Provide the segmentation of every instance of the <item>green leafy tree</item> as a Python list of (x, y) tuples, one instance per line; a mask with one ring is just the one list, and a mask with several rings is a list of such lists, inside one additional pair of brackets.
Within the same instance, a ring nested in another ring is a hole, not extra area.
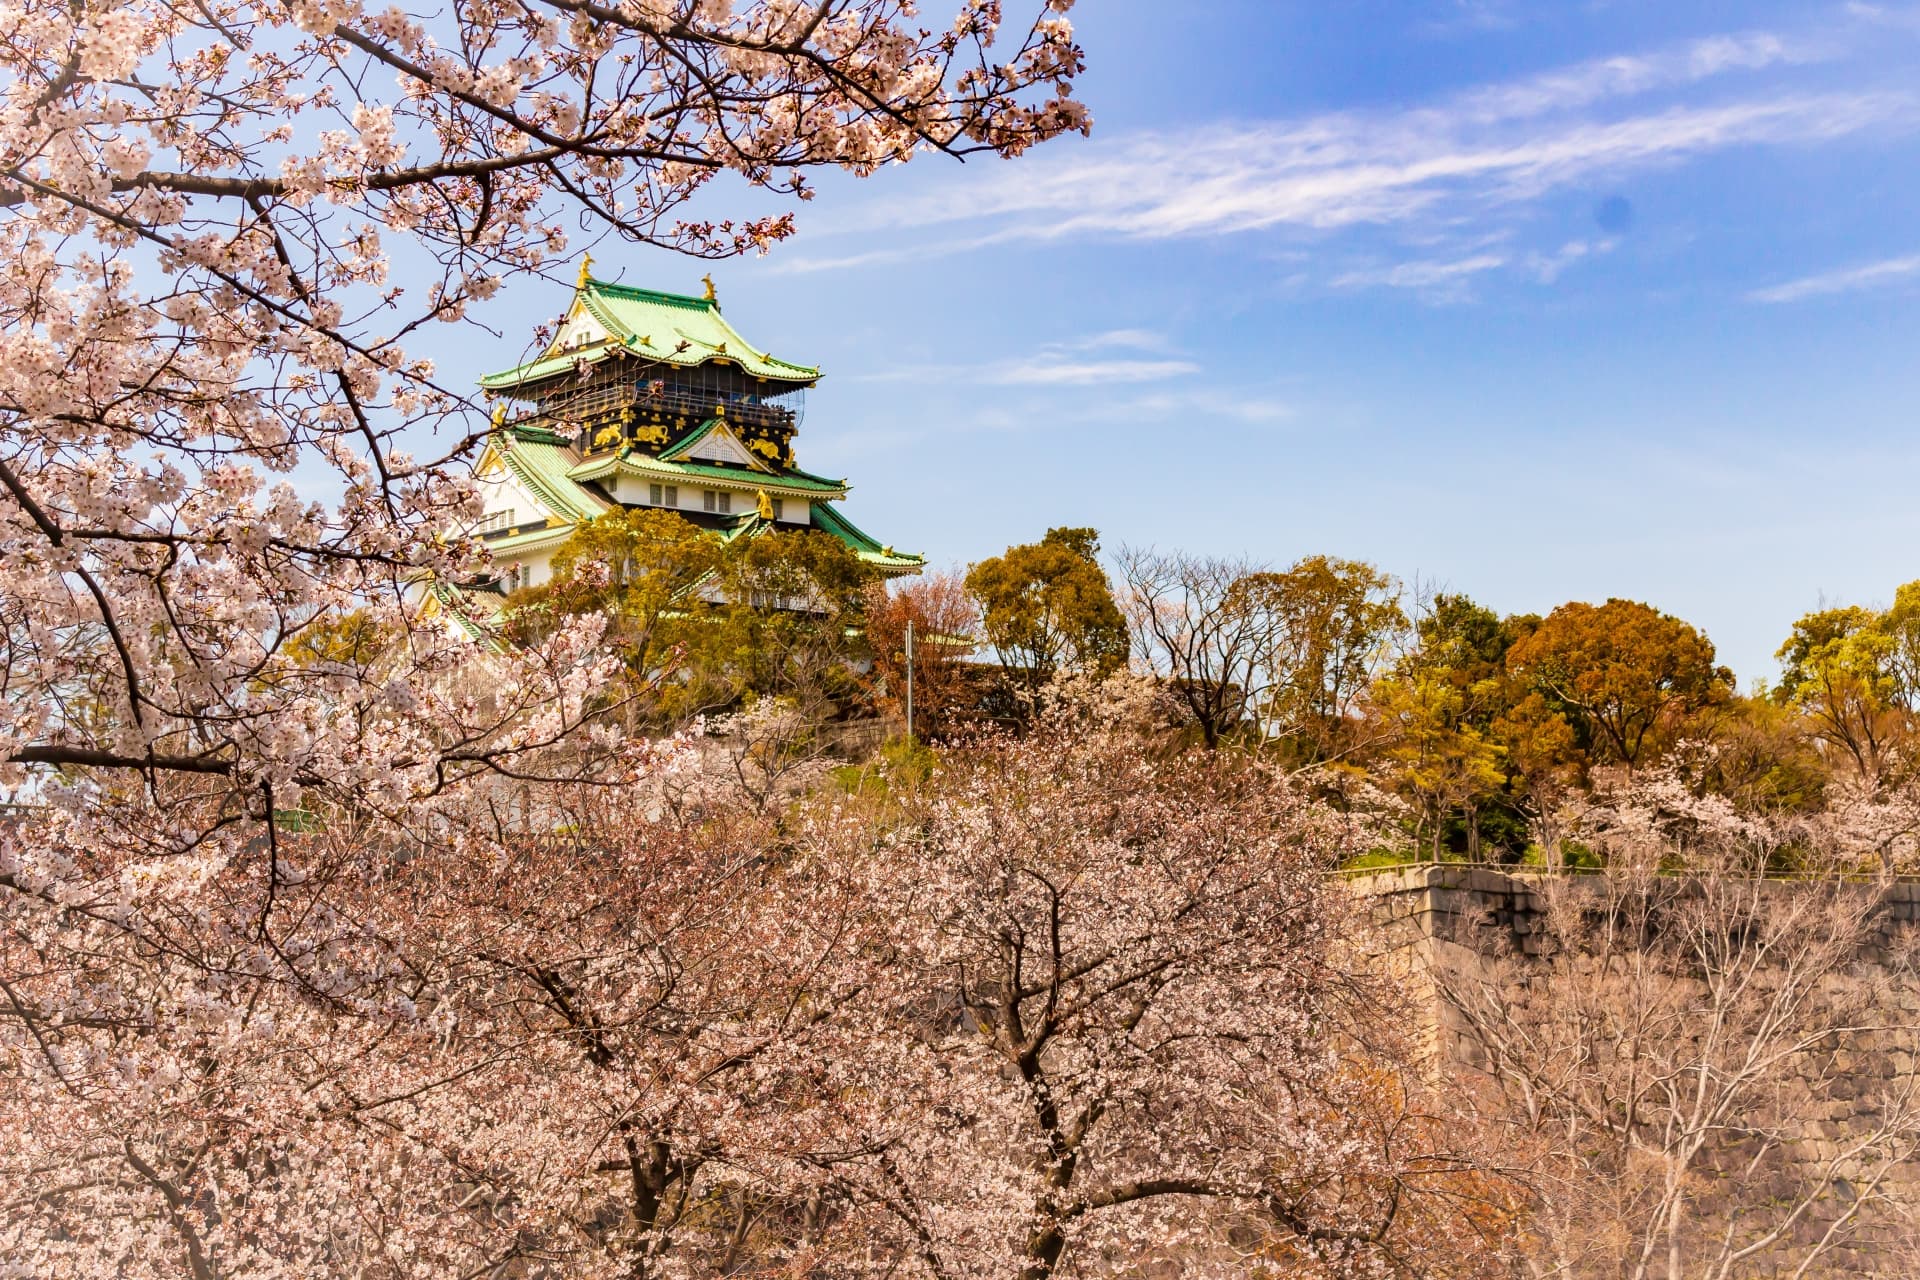
[(1505, 655), (1516, 637), (1510, 622), (1462, 594), (1441, 593), (1434, 596), (1430, 606), (1415, 626), (1420, 664), (1446, 670), (1451, 681), (1464, 687), (1480, 686), (1502, 674)]
[(1794, 708), (1769, 697), (1736, 697), (1714, 717), (1710, 738), (1711, 747), (1690, 770), (1699, 789), (1729, 798), (1744, 811), (1763, 814), (1816, 812), (1824, 802), (1829, 771), (1815, 740), (1805, 729), (1804, 719)]
[(1897, 588), (1893, 606), (1881, 615), (1880, 625), (1891, 641), (1889, 661), (1896, 681), (1900, 704), (1910, 711), (1920, 710), (1920, 581), (1914, 581)]
[(1799, 713), (1814, 740), (1842, 761), (1861, 783), (1876, 789), (1908, 773), (1913, 767), (1911, 747), (1916, 713), (1920, 713), (1920, 580), (1899, 587), (1891, 607), (1879, 610), (1854, 605), (1815, 611), (1800, 618), (1778, 652), (1783, 674), (1772, 690), (1774, 701)]
[(1515, 680), (1509, 691), (1520, 696), (1499, 712), (1491, 726), (1492, 737), (1502, 746), (1509, 776), (1507, 790), (1510, 801), (1526, 819), (1534, 839), (1551, 862), (1557, 859), (1561, 835), (1558, 816), (1561, 799), (1584, 778), (1586, 761), (1573, 726), (1553, 700)]
[(671, 722), (761, 696), (784, 698), (806, 716), (826, 719), (860, 688), (853, 667), (860, 654), (863, 601), (875, 573), (837, 540), (814, 531), (772, 531), (730, 542), (672, 512), (639, 509), (611, 512), (581, 526), (555, 555), (553, 580), (510, 597), (511, 635), (536, 637), (560, 614), (605, 613), (610, 637), (626, 659), (629, 695), (639, 694), (643, 713), (656, 722)]
[(1463, 811), (1469, 833), (1469, 855), (1479, 856), (1477, 811), (1504, 786), (1503, 749), (1470, 714), (1471, 687), (1462, 688), (1446, 667), (1416, 664), (1403, 674), (1381, 681), (1375, 692), (1376, 711), (1394, 730), (1391, 743), (1383, 753), (1393, 782), (1416, 804), (1420, 817), (1415, 839), (1424, 836), (1432, 857), (1439, 859), (1448, 816)]
[(609, 639), (622, 650), (630, 671), (644, 679), (658, 673), (685, 636), (673, 621), (705, 617), (708, 602), (693, 595), (693, 587), (716, 572), (726, 549), (720, 537), (673, 512), (653, 509), (628, 509), (608, 513), (579, 526), (553, 557), (551, 583), (517, 592), (509, 600), (510, 636), (524, 640), (545, 632), (555, 615), (605, 613), (609, 620)]
[(785, 698), (816, 719), (825, 719), (864, 693), (855, 665), (865, 656), (865, 611), (867, 591), (878, 575), (838, 540), (817, 530), (770, 531), (728, 545), (713, 576), (699, 588), (709, 605), (703, 619), (704, 637), (688, 633), (688, 652), (698, 655), (737, 692)]
[(1098, 559), (1098, 532), (1088, 528), (1053, 528), (1037, 543), (1014, 546), (999, 556), (980, 561), (969, 570), (964, 585), (980, 604), (982, 629), (1010, 680), (1030, 696), (1060, 671), (1082, 671), (1103, 675), (1125, 663), (1128, 651), (1127, 625)]
[[(1509, 779), (1506, 748), (1496, 728), (1497, 717), (1508, 707), (1512, 687), (1502, 664), (1512, 633), (1500, 616), (1460, 594), (1436, 595), (1415, 625), (1418, 644), (1373, 688), (1371, 712), (1387, 730), (1380, 757), (1390, 782), (1413, 803), (1419, 816), (1415, 840), (1423, 839), (1437, 859), (1448, 829), (1457, 820), (1471, 858), (1481, 855), (1482, 816), (1491, 805), (1512, 808), (1506, 789)], [(1519, 818), (1509, 812), (1507, 826), (1519, 827)]]

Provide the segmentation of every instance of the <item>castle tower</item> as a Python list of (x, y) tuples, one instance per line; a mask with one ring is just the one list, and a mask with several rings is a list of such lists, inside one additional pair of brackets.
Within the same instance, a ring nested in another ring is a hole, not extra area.
[(795, 464), (794, 441), (803, 418), (805, 393), (820, 377), (819, 369), (779, 359), (744, 338), (723, 316), (709, 278), (704, 296), (679, 295), (610, 283), (594, 278), (583, 261), (572, 302), (551, 346), (538, 359), (480, 380), (488, 397), (497, 400), (494, 432), (476, 470), (487, 504), (480, 531), (503, 570), (503, 590), (546, 582), (551, 556), (579, 524), (619, 508), (653, 507), (671, 510), (730, 539), (773, 529), (816, 529), (839, 539), (862, 560), (888, 576), (919, 571), (925, 559), (884, 546), (854, 526), (835, 507), (848, 493), (848, 483), (803, 471)]

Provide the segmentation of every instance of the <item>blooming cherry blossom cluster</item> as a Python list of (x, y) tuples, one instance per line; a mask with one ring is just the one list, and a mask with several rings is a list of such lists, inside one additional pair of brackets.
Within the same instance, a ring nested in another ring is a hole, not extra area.
[[(495, 643), (428, 588), (485, 572), (466, 463), (486, 428), (484, 408), (439, 379), (429, 354), (436, 324), (468, 321), (509, 275), (554, 267), (580, 232), (711, 257), (763, 249), (788, 232), (810, 168), (870, 172), (923, 151), (1013, 153), (1087, 123), (1070, 91), (1081, 57), (1054, 4), (1015, 28), (995, 4), (967, 4), (952, 30), (927, 31), (907, 1), (480, 0), (419, 10), (334, 0), (91, 3), (0, 3), (0, 472), (0, 786), (13, 804), (0, 824), (0, 1105), (9, 1147), (0, 1255), (39, 1275), (467, 1275), (534, 1240), (605, 1238), (605, 1226), (539, 1189), (590, 1173), (570, 1155), (524, 1146), (540, 1133), (592, 1150), (581, 1111), (502, 1110), (489, 1124), (455, 1122), (500, 1099), (538, 1099), (578, 1064), (578, 1034), (511, 1023), (520, 986), (553, 967), (422, 928), (452, 912), (474, 866), (508, 865), (510, 843), (567, 825), (553, 795), (642, 788), (658, 754), (603, 728), (611, 661), (590, 618), (523, 650)], [(754, 217), (715, 216), (700, 203), (722, 173), (756, 188)], [(495, 1189), (499, 1169), (552, 1170), (553, 1181)], [(431, 1097), (455, 1109), (412, 1118), (406, 1100)]]
[(1114, 713), (1132, 696), (1069, 712), (1064, 696), (1027, 740), (991, 738), (954, 752), (930, 779), (894, 778), (883, 796), (818, 796), (782, 814), (705, 789), (700, 812), (666, 804), (670, 781), (703, 757), (673, 742), (634, 755), (622, 786), (491, 779), (461, 790), (412, 831), (375, 807), (316, 807), (317, 829), (204, 828), (189, 852), (153, 857), (137, 834), (98, 823), (0, 861), (0, 985), (1, 1154), (0, 1256), (27, 1260), (36, 1274), (432, 1277), (487, 1273), (600, 1277), (792, 1274), (1045, 1277), (1164, 1257), (1198, 1275), (1491, 1276), (1501, 1255), (1451, 1225), (1471, 1198), (1443, 1136), (1420, 1121), (1413, 1059), (1381, 1014), (1395, 996), (1360, 967), (1353, 902), (1321, 871), (1340, 852), (1344, 823), (1261, 767), (1157, 752)]
[[(1087, 121), (1069, 91), (1081, 57), (1053, 4), (1010, 46), (998, 5), (970, 4), (951, 33), (929, 34), (902, 0), (479, 4), (420, 14), (344, 0), (264, 4), (69, 6), (33, 0), (7, 7), (0, 98), (0, 251), (14, 267), (0, 284), (0, 598), (8, 612), (3, 761), (16, 788), (29, 782), (17, 766), (183, 772), (229, 779), (236, 792), (343, 784), (341, 733), (410, 733), (400, 691), (469, 661), (443, 627), (420, 625), (418, 583), (459, 580), (480, 568), (480, 548), (454, 533), (476, 510), (458, 460), (474, 447), (473, 408), (414, 350), (423, 323), (463, 319), (510, 274), (552, 264), (576, 227), (707, 256), (764, 248), (792, 227), (786, 212), (740, 220), (682, 216), (715, 175), (734, 172), (772, 196), (805, 196), (804, 170), (825, 164), (865, 173), (923, 150), (1016, 152)], [(379, 671), (359, 653), (316, 672), (301, 638), (351, 611), (386, 636)], [(464, 726), (448, 723), (439, 736), (474, 748)], [(433, 443), (433, 458), (414, 458), (401, 442)], [(368, 767), (358, 745), (344, 767)]]

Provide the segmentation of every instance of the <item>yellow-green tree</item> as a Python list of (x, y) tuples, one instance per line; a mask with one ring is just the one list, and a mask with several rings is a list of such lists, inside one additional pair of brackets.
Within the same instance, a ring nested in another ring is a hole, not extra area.
[(808, 715), (829, 716), (835, 703), (858, 692), (852, 665), (860, 653), (862, 604), (874, 573), (838, 540), (814, 531), (769, 531), (730, 542), (670, 511), (638, 509), (608, 513), (580, 527), (555, 556), (553, 580), (509, 598), (510, 634), (536, 635), (558, 614), (604, 613), (610, 640), (626, 658), (630, 694), (643, 694), (644, 708), (654, 719), (672, 721), (733, 705), (750, 694), (782, 697), (804, 705)]
[(1875, 785), (1886, 775), (1892, 749), (1903, 739), (1907, 720), (1906, 691), (1895, 666), (1897, 639), (1884, 614), (1858, 605), (1814, 611), (1800, 618), (1777, 654), (1784, 670), (1773, 691), (1776, 700), (1797, 710), (1812, 737), (1838, 751), (1861, 780)]
[(620, 648), (632, 673), (645, 678), (664, 667), (674, 646), (684, 642), (684, 628), (673, 627), (673, 621), (705, 617), (709, 602), (694, 592), (695, 585), (716, 573), (726, 547), (717, 533), (698, 527), (675, 512), (645, 508), (612, 511), (578, 527), (553, 557), (551, 583), (516, 593), (509, 601), (509, 632), (517, 639), (540, 633), (554, 614), (604, 613), (608, 617), (609, 641)]
[(1302, 559), (1286, 571), (1249, 574), (1234, 585), (1235, 605), (1267, 616), (1260, 685), (1265, 692), (1261, 713), (1265, 734), (1305, 765), (1346, 759), (1360, 745), (1368, 722), (1362, 714), (1362, 700), (1408, 626), (1394, 579), (1368, 563), (1315, 554)]
[(1504, 706), (1510, 686), (1502, 664), (1512, 633), (1501, 617), (1460, 594), (1435, 595), (1415, 625), (1416, 645), (1373, 687), (1370, 712), (1386, 733), (1380, 756), (1388, 780), (1413, 804), (1419, 816), (1415, 835), (1438, 857), (1448, 826), (1457, 817), (1464, 831), (1470, 857), (1480, 856), (1481, 813), (1500, 800), (1508, 779), (1505, 748), (1493, 727)]
[(1379, 682), (1374, 693), (1375, 711), (1392, 729), (1391, 743), (1383, 751), (1391, 779), (1416, 806), (1420, 816), (1415, 839), (1424, 838), (1434, 859), (1439, 858), (1448, 817), (1456, 811), (1465, 814), (1470, 856), (1479, 856), (1477, 811), (1503, 787), (1507, 777), (1503, 764), (1504, 750), (1471, 716), (1471, 688), (1463, 688), (1445, 667), (1417, 665), (1410, 670)]
[(1815, 812), (1824, 802), (1829, 771), (1818, 741), (1807, 732), (1805, 718), (1793, 707), (1766, 695), (1734, 698), (1713, 717), (1707, 740), (1710, 745), (1689, 770), (1698, 789), (1728, 797), (1745, 811), (1761, 813)]
[(1509, 774), (1507, 791), (1511, 802), (1527, 821), (1533, 839), (1552, 861), (1556, 857), (1560, 834), (1557, 814), (1563, 799), (1584, 777), (1586, 759), (1578, 745), (1576, 733), (1566, 717), (1547, 697), (1515, 680), (1508, 691), (1513, 700), (1501, 710), (1490, 725), (1491, 736), (1501, 745)]
[(1892, 607), (1880, 610), (1855, 605), (1818, 610), (1800, 618), (1778, 652), (1783, 674), (1772, 690), (1775, 701), (1800, 713), (1808, 732), (1868, 787), (1879, 787), (1907, 768), (1916, 710), (1920, 710), (1920, 580), (1898, 588)]
[(735, 692), (789, 699), (811, 718), (824, 719), (849, 700), (864, 695), (855, 664), (866, 655), (865, 610), (868, 589), (878, 574), (837, 539), (815, 530), (767, 531), (726, 546), (713, 575), (698, 590), (708, 603), (699, 625), (682, 627), (689, 654), (698, 656), (711, 674), (726, 680)]
[(1061, 670), (1106, 674), (1126, 661), (1128, 648), (1126, 623), (1098, 558), (1099, 543), (1096, 529), (1063, 527), (1048, 530), (1041, 542), (1016, 546), (973, 565), (964, 579), (966, 587), (979, 603), (984, 633), (1011, 682), (1031, 695)]

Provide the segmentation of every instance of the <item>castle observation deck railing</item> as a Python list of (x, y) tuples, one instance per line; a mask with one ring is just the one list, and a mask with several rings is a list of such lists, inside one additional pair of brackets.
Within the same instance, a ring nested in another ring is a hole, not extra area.
[(552, 391), (541, 397), (533, 409), (511, 420), (516, 423), (543, 423), (557, 429), (569, 423), (577, 427), (629, 409), (639, 414), (660, 414), (700, 421), (720, 413), (740, 425), (789, 432), (797, 430), (804, 415), (805, 389), (766, 394), (742, 390), (736, 385), (704, 385), (695, 379), (627, 378), (590, 378)]

